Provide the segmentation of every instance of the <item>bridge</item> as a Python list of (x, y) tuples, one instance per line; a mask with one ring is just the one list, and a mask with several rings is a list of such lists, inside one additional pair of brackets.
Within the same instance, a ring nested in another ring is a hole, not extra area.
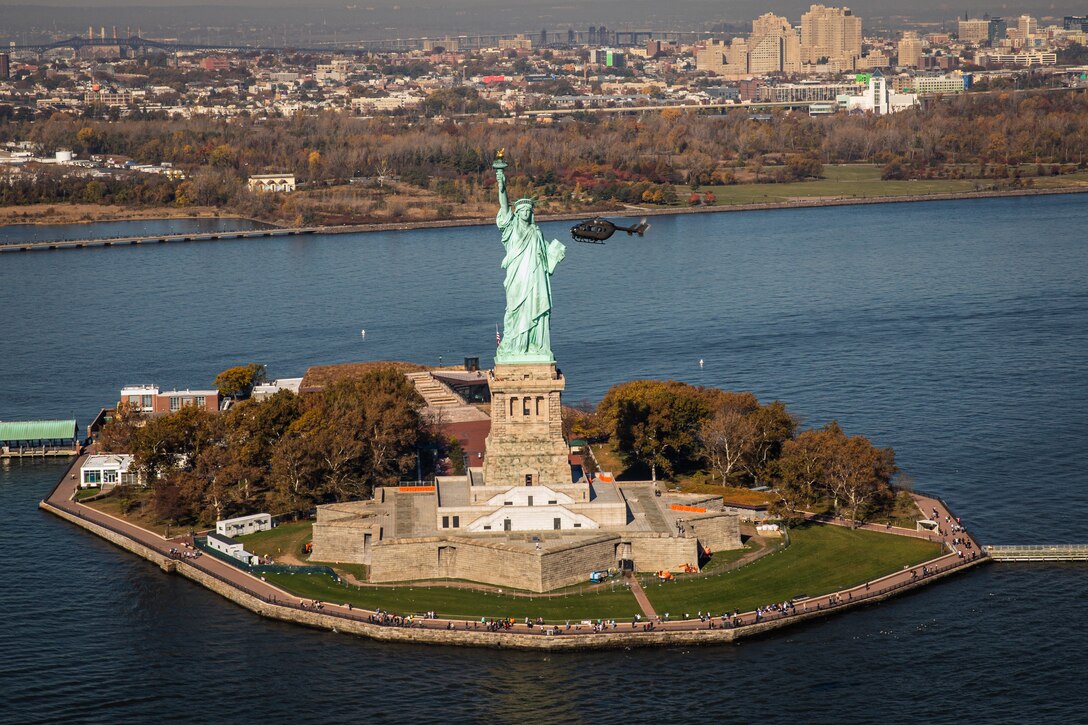
[(1088, 561), (1088, 544), (1068, 544), (1064, 545), (1027, 545), (1017, 546), (1013, 545), (991, 546), (986, 546), (985, 551), (995, 561), (1014, 562), (1069, 561)]
[(328, 229), (313, 227), (305, 228), (279, 228), (248, 230), (239, 230), (140, 236), (132, 236), (86, 239), (14, 242), (8, 243), (0, 243), (0, 253), (21, 251), (70, 249), (92, 247), (128, 246), (144, 244), (158, 244), (162, 243), (208, 241), (262, 237), (276, 237), (313, 234), (319, 231), (329, 233)]
[(40, 55), (52, 50), (67, 49), (78, 51), (85, 48), (108, 47), (126, 48), (132, 51), (160, 51), (171, 54), (180, 51), (194, 51), (271, 52), (280, 53), (285, 51), (298, 52), (326, 53), (335, 51), (350, 52), (362, 52), (362, 48), (358, 46), (331, 46), (317, 48), (273, 46), (255, 46), (236, 43), (171, 43), (152, 40), (138, 36), (131, 36), (127, 38), (87, 38), (73, 35), (73, 37), (48, 43), (24, 44), (10, 46), (4, 50), (33, 52)]

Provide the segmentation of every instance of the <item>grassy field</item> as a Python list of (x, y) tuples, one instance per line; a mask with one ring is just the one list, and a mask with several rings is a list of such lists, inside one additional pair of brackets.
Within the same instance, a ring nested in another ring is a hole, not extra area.
[[(713, 191), (718, 205), (765, 203), (779, 203), (819, 197), (845, 197), (860, 198), (970, 192), (975, 190), (976, 185), (988, 186), (995, 182), (991, 179), (944, 179), (901, 181), (882, 181), (880, 166), (863, 164), (842, 166), (824, 166), (824, 179), (819, 180), (778, 184), (748, 184), (701, 187), (700, 192)], [(1048, 188), (1088, 184), (1088, 173), (1079, 172), (1063, 176), (1024, 177), (1032, 179), (1035, 188)]]
[(316, 575), (282, 574), (264, 574), (266, 580), (300, 597), (334, 603), (350, 603), (354, 606), (369, 609), (379, 608), (401, 614), (418, 613), (434, 610), (441, 616), (466, 619), (514, 617), (518, 618), (542, 616), (550, 622), (578, 621), (598, 617), (628, 620), (640, 610), (634, 598), (623, 584), (589, 593), (552, 597), (514, 597), (468, 589), (433, 587), (359, 587), (338, 584), (328, 577)]
[[(675, 617), (700, 611), (750, 610), (756, 607), (801, 595), (815, 596), (861, 583), (938, 556), (940, 549), (936, 544), (891, 535), (832, 526), (810, 525), (793, 530), (791, 547), (731, 572), (700, 578), (681, 579), (665, 585), (645, 578), (644, 587), (658, 613), (670, 612)], [(550, 622), (576, 621), (599, 618), (629, 619), (640, 610), (629, 590), (619, 582), (613, 587), (556, 597), (518, 597), (453, 587), (360, 587), (337, 583), (324, 575), (264, 574), (266, 580), (302, 598), (408, 614), (436, 610), (441, 616), (464, 619), (541, 616)], [(707, 570), (721, 569), (749, 551), (745, 549), (715, 555)]]
[(702, 610), (717, 612), (736, 609), (743, 611), (802, 595), (815, 596), (862, 583), (935, 557), (941, 552), (939, 546), (930, 542), (874, 532), (826, 525), (807, 525), (791, 531), (791, 546), (783, 551), (769, 555), (749, 565), (725, 574), (705, 578), (683, 579), (664, 584), (644, 584), (645, 590), (658, 614), (669, 612), (675, 617)]
[[(278, 561), (292, 557), (300, 561), (305, 560), (306, 556), (302, 551), (303, 545), (312, 539), (313, 520), (304, 520), (279, 525), (272, 529), (242, 536), (234, 537), (240, 542), (244, 543), (246, 551), (263, 556), (268, 556)], [(284, 563), (294, 563), (288, 560)]]

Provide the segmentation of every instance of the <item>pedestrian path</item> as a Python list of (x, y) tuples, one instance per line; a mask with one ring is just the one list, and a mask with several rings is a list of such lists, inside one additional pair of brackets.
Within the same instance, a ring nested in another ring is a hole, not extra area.
[(627, 578), (630, 584), (630, 589), (644, 614), (651, 622), (657, 620), (657, 614), (635, 575), (628, 573)]

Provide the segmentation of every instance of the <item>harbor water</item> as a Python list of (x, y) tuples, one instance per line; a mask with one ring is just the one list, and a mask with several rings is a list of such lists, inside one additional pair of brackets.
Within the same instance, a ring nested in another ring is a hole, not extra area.
[[(35, 508), (65, 467), (61, 462), (0, 463), (0, 612), (0, 721), (12, 723), (190, 721), (371, 722), (1084, 722), (1086, 709), (1088, 565), (989, 565), (899, 599), (729, 647), (566, 654), (465, 650), (385, 644), (267, 621)], [(599, 400), (611, 384), (640, 377), (671, 378), (781, 399), (811, 427), (832, 420), (895, 451), (917, 488), (941, 495), (984, 543), (1085, 543), (1088, 531), (1088, 197), (1070, 195), (659, 217), (644, 238), (617, 235), (604, 246), (570, 243), (567, 224), (544, 224), (544, 233), (566, 242), (569, 249), (554, 278), (553, 347), (567, 379), (566, 402)], [(447, 365), (473, 354), (489, 365), (504, 302), (498, 231), (484, 227), (20, 253), (0, 256), (0, 420), (76, 417), (82, 427), (129, 383), (209, 388), (216, 373), (236, 363), (262, 362), (273, 377), (300, 376), (309, 365), (388, 358)], [(27, 229), (8, 227), (0, 233), (9, 242)]]

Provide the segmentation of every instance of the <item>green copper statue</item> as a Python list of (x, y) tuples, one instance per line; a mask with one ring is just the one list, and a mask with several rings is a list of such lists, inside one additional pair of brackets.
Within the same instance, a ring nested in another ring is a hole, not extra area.
[(506, 305), (503, 336), (495, 357), (495, 364), (554, 363), (550, 342), (550, 314), (552, 303), (550, 277), (565, 254), (565, 246), (556, 239), (545, 243), (541, 231), (534, 221), (533, 200), (528, 198), (518, 199), (511, 208), (506, 193), (504, 150), (500, 150), (493, 164), (496, 173), (500, 208), (496, 220), (506, 252), (501, 266), (505, 269)]

